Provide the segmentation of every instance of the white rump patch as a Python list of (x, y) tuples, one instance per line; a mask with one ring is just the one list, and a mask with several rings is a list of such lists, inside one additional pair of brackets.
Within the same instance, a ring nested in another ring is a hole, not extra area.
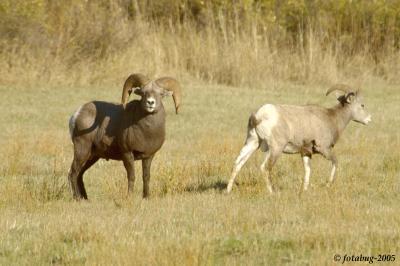
[(71, 139), (73, 136), (73, 134), (75, 127), (76, 120), (80, 113), (83, 106), (80, 106), (76, 112), (70, 117), (69, 122), (69, 128)]
[(273, 129), (278, 123), (279, 116), (277, 108), (274, 105), (270, 104), (266, 104), (259, 109), (255, 115), (257, 119), (257, 120), (261, 120), (261, 122), (256, 128), (257, 133), (261, 139), (270, 139), (272, 135), (272, 131)]

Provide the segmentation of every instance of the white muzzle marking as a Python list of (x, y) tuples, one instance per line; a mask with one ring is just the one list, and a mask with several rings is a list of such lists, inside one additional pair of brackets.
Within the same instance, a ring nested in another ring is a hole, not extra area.
[(151, 97), (149, 97), (146, 101), (146, 107), (147, 111), (152, 112), (154, 111), (156, 106), (156, 102), (155, 98)]
[(369, 124), (372, 120), (372, 118), (370, 114), (364, 121), (365, 126), (366, 125)]

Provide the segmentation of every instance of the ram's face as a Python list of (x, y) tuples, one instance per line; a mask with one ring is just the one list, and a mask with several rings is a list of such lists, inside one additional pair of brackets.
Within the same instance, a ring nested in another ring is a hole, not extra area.
[(163, 89), (159, 87), (158, 87), (155, 83), (151, 82), (141, 89), (139, 89), (135, 90), (135, 93), (141, 96), (141, 103), (142, 107), (146, 112), (151, 113), (155, 113), (161, 109), (162, 103), (161, 99), (169, 93)]
[(352, 116), (352, 120), (363, 124), (366, 125), (370, 122), (371, 122), (371, 115), (367, 110), (363, 101), (363, 99), (359, 92), (354, 93), (354, 94), (347, 96), (347, 100), (349, 105), (350, 105)]

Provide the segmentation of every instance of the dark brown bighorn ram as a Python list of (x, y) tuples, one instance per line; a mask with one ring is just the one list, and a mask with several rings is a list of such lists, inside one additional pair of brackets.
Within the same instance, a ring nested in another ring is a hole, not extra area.
[[(176, 113), (178, 113), (181, 101), (181, 91), (179, 83), (174, 78), (166, 77), (152, 80), (141, 74), (130, 75), (124, 84), (121, 104), (99, 101), (92, 101), (81, 106), (70, 119), (69, 126), (71, 137), (74, 147), (74, 157), (68, 176), (72, 191), (75, 199), (87, 199), (87, 195), (83, 181), (83, 173), (101, 158), (105, 159), (122, 160), (127, 172), (128, 184), (128, 192), (133, 192), (135, 178), (134, 160), (142, 160), (143, 178), (143, 197), (149, 197), (150, 168), (153, 157), (163, 144), (165, 139), (165, 120), (166, 114), (161, 99), (165, 96), (172, 94), (175, 104)], [(136, 94), (141, 96), (141, 100), (127, 101), (132, 91)]]

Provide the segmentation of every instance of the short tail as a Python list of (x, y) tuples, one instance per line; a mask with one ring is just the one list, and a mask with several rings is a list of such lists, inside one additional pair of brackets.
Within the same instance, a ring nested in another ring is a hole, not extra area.
[(252, 113), (249, 119), (249, 126), (250, 128), (254, 128), (258, 126), (261, 122), (261, 120), (257, 119), (255, 113)]

